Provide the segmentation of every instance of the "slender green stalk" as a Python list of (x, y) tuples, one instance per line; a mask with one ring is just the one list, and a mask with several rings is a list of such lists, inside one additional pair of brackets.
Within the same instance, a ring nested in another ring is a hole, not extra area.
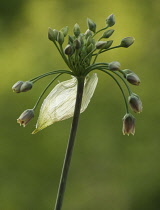
[(99, 33), (100, 32), (108, 28), (108, 26), (105, 27), (97, 31), (92, 37), (93, 37)]
[[(107, 51), (117, 48), (120, 48), (122, 46), (120, 45), (116, 46), (115, 46), (107, 49), (100, 52), (100, 54)], [(96, 54), (91, 55), (94, 56), (96, 56)]]
[(32, 81), (34, 83), (40, 79), (47, 76), (55, 74), (64, 73), (72, 75), (72, 72), (67, 70), (59, 70), (55, 71), (51, 71), (43, 74), (31, 79), (31, 80), (28, 81)]
[(75, 139), (78, 125), (79, 118), (81, 106), (83, 93), (84, 85), (84, 77), (80, 77), (76, 79), (78, 80), (77, 90), (77, 93), (75, 107), (74, 114), (73, 118), (72, 123), (70, 134), (67, 147), (65, 156), (62, 171), (57, 196), (56, 202), (54, 210), (61, 210), (62, 205), (64, 196), (67, 179), (68, 174), (71, 161), (73, 148), (74, 146)]
[(126, 113), (129, 113), (128, 103), (124, 92), (123, 89), (117, 79), (110, 73), (106, 70), (104, 69), (99, 68), (99, 70), (100, 70), (106, 73), (112, 77), (119, 87), (122, 93), (124, 100), (126, 108)]
[(39, 97), (34, 107), (33, 106), (33, 110), (35, 110), (39, 103), (41, 99), (47, 90), (50, 86), (57, 78), (63, 74), (64, 73), (62, 73), (58, 74), (55, 78), (54, 76), (54, 80), (53, 78), (52, 81), (48, 84)]

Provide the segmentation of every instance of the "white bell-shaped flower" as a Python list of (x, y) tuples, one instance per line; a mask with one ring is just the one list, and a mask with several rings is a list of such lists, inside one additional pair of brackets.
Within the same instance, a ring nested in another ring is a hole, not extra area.
[[(73, 116), (75, 107), (76, 96), (77, 92), (77, 80), (74, 76), (72, 79), (62, 82), (56, 85), (52, 91), (49, 94), (44, 101), (41, 107), (40, 112), (36, 126), (36, 129), (31, 133), (34, 134), (52, 124), (56, 122), (64, 120), (69, 118)], [(92, 97), (96, 87), (98, 80), (97, 73), (96, 75), (95, 73), (90, 76), (88, 75), (85, 80), (84, 87), (81, 109), (81, 113), (84, 112), (88, 105)]]

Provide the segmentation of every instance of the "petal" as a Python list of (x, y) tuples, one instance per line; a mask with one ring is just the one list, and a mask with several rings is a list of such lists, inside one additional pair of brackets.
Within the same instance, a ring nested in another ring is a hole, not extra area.
[[(64, 120), (69, 118), (73, 116), (74, 112), (76, 98), (77, 86), (77, 80), (74, 76), (72, 79), (62, 82), (55, 86), (54, 88), (49, 94), (44, 101), (41, 107), (40, 112), (36, 126), (36, 129), (31, 133), (34, 134), (52, 124), (58, 121)], [(87, 76), (85, 80), (84, 89), (81, 108), (81, 113), (85, 111), (95, 90), (98, 80), (97, 74), (93, 73), (92, 76)]]

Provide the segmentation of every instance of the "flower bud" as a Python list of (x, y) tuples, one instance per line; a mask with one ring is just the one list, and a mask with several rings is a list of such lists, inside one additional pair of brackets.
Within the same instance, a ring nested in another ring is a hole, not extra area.
[(123, 73), (126, 79), (126, 75), (134, 72), (129, 69), (125, 69), (121, 71), (123, 72)]
[(143, 106), (142, 108), (142, 103), (138, 95), (137, 95), (133, 93), (131, 96), (129, 96), (128, 100), (131, 108), (135, 113), (139, 113), (142, 112)]
[(92, 36), (92, 34), (91, 30), (87, 29), (85, 33), (84, 34), (86, 37), (87, 38), (90, 36)]
[(126, 77), (127, 81), (133, 85), (137, 85), (137, 87), (140, 83), (140, 80), (138, 76), (134, 73), (130, 73), (126, 75)]
[(26, 81), (25, 83), (24, 81), (20, 88), (20, 92), (26, 92), (30, 90), (31, 88), (32, 90), (33, 83), (29, 81)]
[(108, 17), (106, 20), (106, 24), (110, 27), (114, 25), (115, 23), (115, 18), (114, 14), (112, 14), (109, 16)]
[(64, 27), (60, 30), (63, 34), (65, 38), (66, 34), (67, 35), (69, 29), (68, 26), (66, 26)]
[(74, 46), (76, 50), (80, 49), (81, 45), (81, 44), (80, 40), (76, 39), (74, 41)]
[(127, 48), (134, 43), (135, 39), (132, 37), (125, 37), (127, 38), (123, 38), (121, 42), (120, 46), (123, 47)]
[(92, 43), (87, 47), (87, 53), (90, 53), (93, 49), (94, 47)]
[(95, 34), (96, 30), (96, 25), (91, 19), (87, 18), (87, 23), (89, 30), (94, 32)]
[(66, 55), (72, 55), (73, 51), (73, 49), (71, 45), (69, 44), (65, 47), (64, 52)]
[(69, 44), (73, 44), (74, 39), (75, 38), (69, 35), (68, 36), (68, 42)]
[(127, 134), (128, 136), (130, 134), (134, 135), (135, 133), (135, 117), (134, 119), (133, 115), (129, 114), (127, 114), (123, 117), (122, 121), (123, 119), (123, 128), (122, 129), (123, 135)]
[(98, 49), (102, 49), (106, 47), (104, 46), (108, 43), (105, 41), (98, 41), (95, 46), (97, 50)]
[(74, 26), (73, 31), (75, 36), (78, 37), (80, 34), (80, 28), (78, 24), (76, 23)]
[(120, 70), (120, 63), (116, 61), (112, 61), (114, 62), (109, 63), (108, 69), (114, 71)]
[(108, 30), (104, 32), (101, 38), (108, 38), (113, 34), (114, 30), (112, 29), (110, 30)]
[(24, 111), (17, 120), (17, 123), (21, 124), (19, 125), (21, 126), (22, 124), (24, 128), (34, 116), (34, 112), (33, 109), (28, 109)]
[(13, 92), (20, 93), (21, 92), (20, 89), (22, 85), (24, 82), (23, 81), (19, 81), (15, 83), (12, 87)]
[(60, 31), (59, 30), (57, 37), (57, 41), (61, 46), (63, 44), (64, 40), (64, 36), (62, 32)]
[(111, 40), (107, 41), (105, 46), (104, 49), (107, 49), (112, 45), (113, 41), (114, 40)]
[(52, 41), (56, 41), (57, 39), (58, 32), (55, 28), (53, 31), (50, 27), (48, 30), (48, 39)]

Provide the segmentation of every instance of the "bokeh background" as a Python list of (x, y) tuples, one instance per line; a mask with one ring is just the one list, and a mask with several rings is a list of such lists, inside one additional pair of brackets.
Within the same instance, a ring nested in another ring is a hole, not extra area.
[[(65, 65), (54, 46), (47, 38), (48, 26), (59, 30), (68, 24), (71, 34), (75, 23), (79, 24), (82, 32), (87, 29), (86, 22), (87, 17), (93, 19), (99, 28), (103, 27), (107, 16), (114, 13), (116, 17), (115, 31), (113, 37), (117, 45), (123, 37), (134, 36), (136, 43), (127, 49), (117, 49), (100, 56), (101, 61), (109, 62), (117, 60), (121, 63), (122, 68), (129, 68), (138, 74), (142, 81), (140, 87), (132, 87), (133, 91), (141, 97), (144, 108), (142, 114), (136, 114), (136, 136), (123, 136), (121, 131), (122, 127), (122, 118), (125, 113), (125, 109), (121, 94), (115, 83), (108, 77), (101, 73), (99, 75), (99, 82), (95, 93), (88, 108), (81, 116), (75, 147), (64, 200), (63, 209), (69, 210), (73, 209), (80, 210), (84, 209), (91, 210), (103, 209), (108, 210), (160, 210), (160, 139), (159, 135), (160, 117), (160, 93), (159, 89), (160, 67), (159, 57), (160, 17), (160, 7), (159, 0), (144, 0), (140, 1), (114, 0), (86, 0), (18, 0), (6, 1), (0, 0), (0, 67), (1, 71), (0, 88), (0, 188), (0, 210), (53, 210), (63, 160), (71, 123), (71, 119), (57, 123), (34, 135), (30, 135), (34, 129), (39, 110), (37, 110), (35, 118), (25, 128), (19, 127), (16, 120), (21, 113), (28, 108), (32, 108), (44, 86), (50, 81), (50, 77), (37, 82), (32, 90), (24, 94), (16, 94), (12, 92), (11, 87), (18, 80), (27, 80), (45, 72), (57, 69), (66, 69)], [(64, 76), (60, 80), (69, 79)]]

